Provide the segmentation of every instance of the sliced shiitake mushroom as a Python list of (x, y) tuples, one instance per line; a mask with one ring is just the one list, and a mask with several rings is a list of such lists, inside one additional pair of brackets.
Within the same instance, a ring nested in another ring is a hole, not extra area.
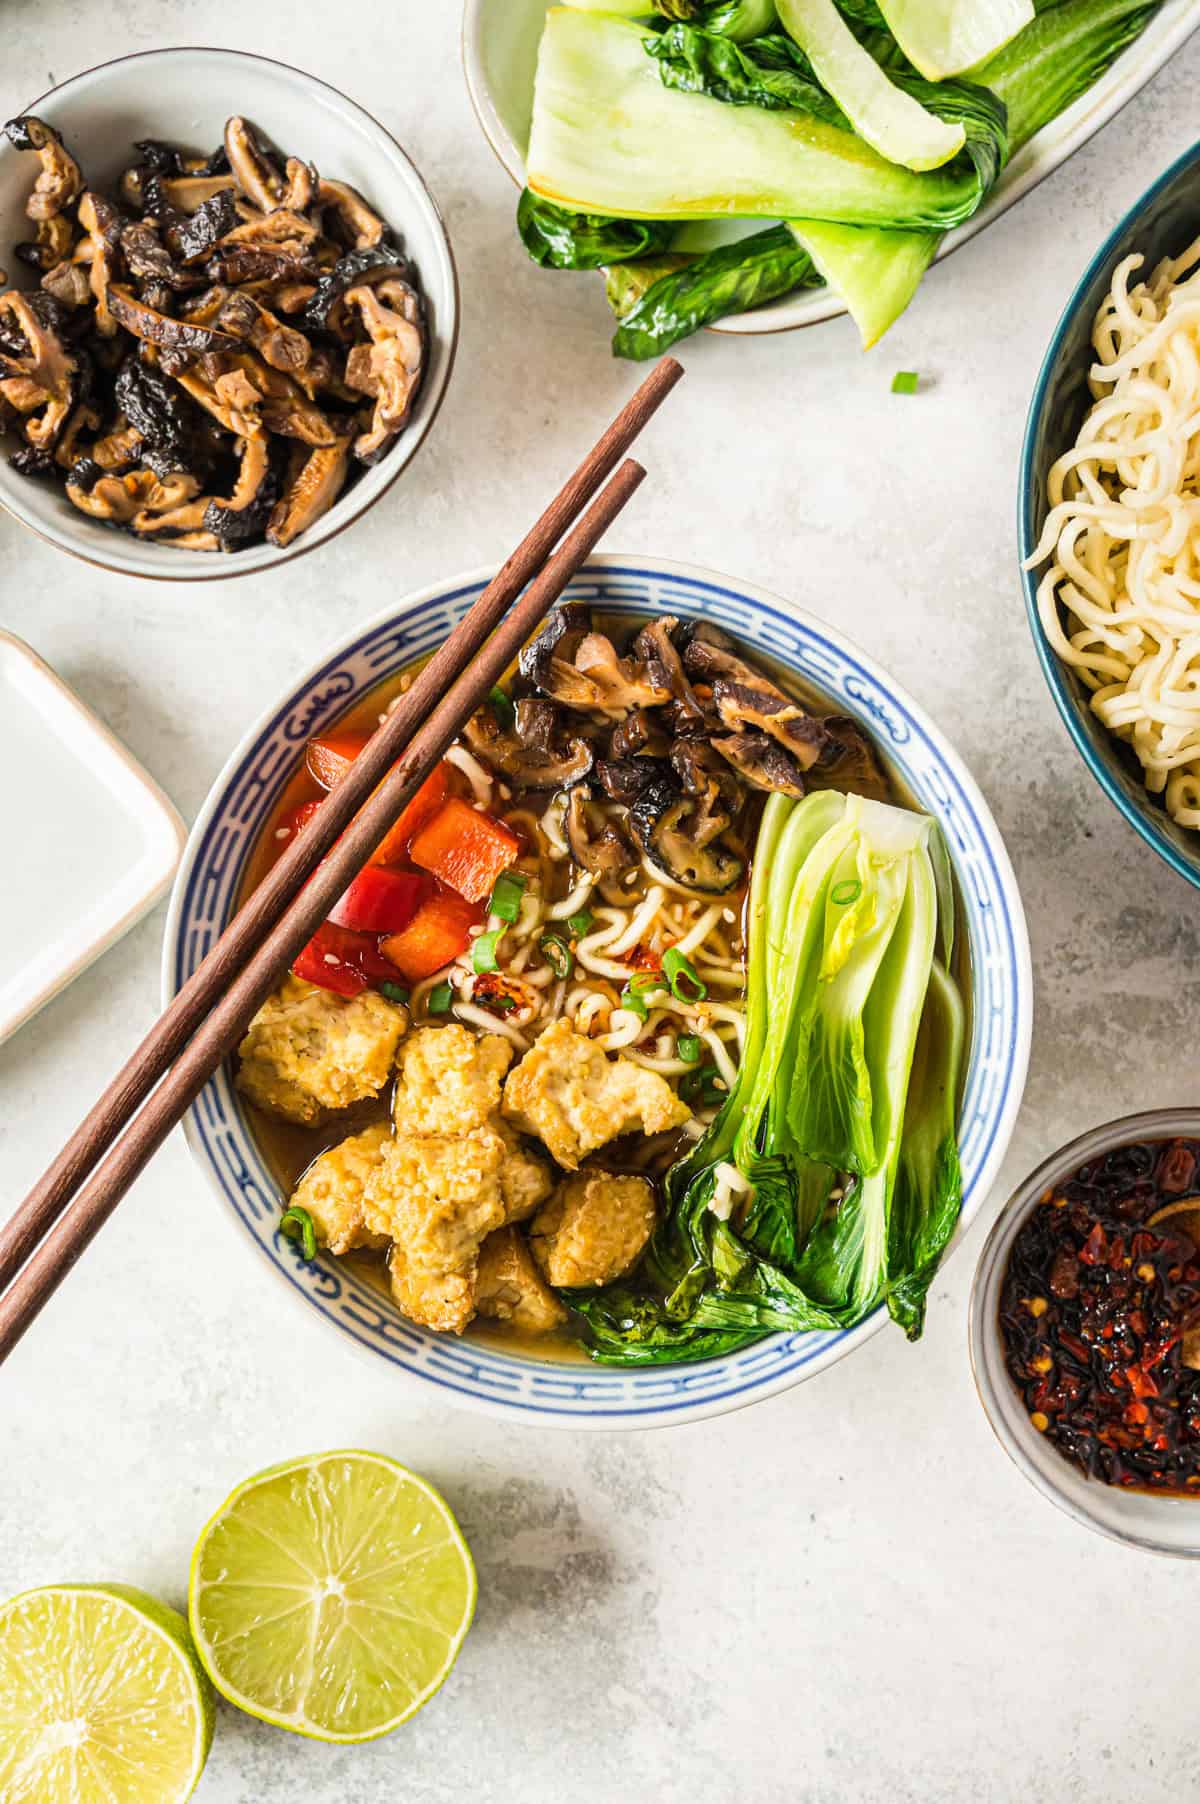
[(516, 704), (513, 730), (503, 730), (490, 703), (483, 706), (472, 716), (463, 732), (470, 750), (501, 775), (519, 792), (530, 790), (558, 791), (571, 788), (587, 779), (593, 767), (593, 752), (582, 737), (568, 738), (562, 733), (554, 705), (538, 698), (524, 698)]
[(9, 120), (3, 130), (16, 150), (37, 152), (41, 165), (40, 173), (25, 208), (28, 218), (39, 221), (60, 214), (76, 201), (83, 189), (83, 180), (79, 165), (67, 150), (59, 134), (41, 120), (30, 114)]
[(629, 808), (629, 828), (650, 869), (664, 881), (692, 892), (709, 895), (728, 893), (740, 883), (744, 874), (744, 861), (722, 835), (729, 824), (729, 815), (710, 810), (707, 799), (686, 795), (672, 777), (647, 786)]
[(829, 716), (822, 723), (829, 740), (818, 762), (806, 771), (807, 788), (847, 790), (873, 800), (886, 801), (891, 800), (891, 787), (869, 739), (853, 719), (845, 716)]
[(656, 684), (640, 664), (620, 658), (607, 636), (591, 631), (588, 611), (574, 603), (553, 610), (544, 628), (522, 653), (519, 662), (520, 673), (546, 695), (570, 708), (618, 716), (671, 699), (669, 688)]
[(783, 745), (766, 734), (754, 730), (715, 737), (710, 742), (712, 747), (744, 781), (754, 788), (800, 798), (807, 790), (804, 772), (798, 762)]
[(373, 212), (356, 190), (343, 182), (322, 178), (318, 184), (317, 201), (326, 231), (331, 230), (349, 249), (360, 251), (372, 248), (382, 242), (386, 229), (383, 220)]
[(579, 784), (571, 790), (567, 806), (565, 822), (566, 836), (571, 855), (577, 865), (597, 876), (605, 877), (630, 868), (633, 861), (629, 847), (616, 823), (606, 817), (603, 812), (592, 800), (586, 784)]
[(47, 295), (28, 295), (12, 290), (0, 296), (0, 321), (7, 320), (11, 328), (0, 336), (0, 395), (24, 418), (23, 433), (33, 447), (49, 451), (59, 440), (73, 407), (83, 398), (81, 360), (61, 335), (55, 302)]
[(762, 673), (748, 664), (737, 654), (726, 634), (704, 622), (696, 628), (687, 643), (683, 661), (688, 675), (711, 683), (712, 699), (722, 724), (732, 733), (756, 728), (783, 742), (805, 771), (818, 762), (830, 744), (823, 724), (785, 694)]
[(337, 499), (344, 485), (349, 465), (350, 439), (335, 441), (333, 446), (312, 450), (272, 512), (265, 535), (270, 542), (284, 548), (326, 513)]
[(347, 387), (374, 399), (371, 428), (355, 441), (354, 455), (367, 465), (376, 462), (408, 422), (423, 373), (425, 344), (420, 301), (415, 291), (404, 279), (394, 276), (374, 288), (364, 285), (349, 289), (344, 298), (345, 312), (350, 316), (357, 312), (371, 343), (352, 348), (347, 359), (345, 377)]

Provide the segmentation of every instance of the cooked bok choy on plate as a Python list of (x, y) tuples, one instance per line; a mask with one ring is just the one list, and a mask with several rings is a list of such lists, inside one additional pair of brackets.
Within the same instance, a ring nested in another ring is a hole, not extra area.
[(837, 291), (870, 348), (906, 308), (947, 231), (968, 221), (990, 193), (1012, 155), (1096, 81), (1157, 11), (1158, 0), (931, 0), (603, 0), (578, 0), (548, 9), (537, 65), (525, 187), (518, 208), (519, 235), (533, 260), (554, 269), (603, 269), (617, 327), (612, 347), (617, 355), (649, 359), (706, 324), (826, 283)]

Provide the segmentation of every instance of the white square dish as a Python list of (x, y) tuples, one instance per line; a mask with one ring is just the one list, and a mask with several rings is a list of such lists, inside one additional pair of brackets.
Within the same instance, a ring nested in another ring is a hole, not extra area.
[(0, 629), (0, 768), (21, 778), (3, 785), (0, 818), (5, 855), (0, 861), (0, 938), (7, 951), (0, 965), (0, 1042), (8, 1036), (139, 921), (165, 892), (178, 865), (186, 835), (183, 820), (165, 795), (110, 731), (26, 643)]

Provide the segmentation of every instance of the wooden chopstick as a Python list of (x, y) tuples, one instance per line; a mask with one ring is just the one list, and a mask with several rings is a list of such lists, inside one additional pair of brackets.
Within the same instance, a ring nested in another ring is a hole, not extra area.
[[(602, 435), (445, 643), (438, 649), (303, 834), (297, 836), (107, 1088), (7, 1223), (0, 1227), (0, 1296), (56, 1221), (81, 1184), (155, 1086), (228, 987), (232, 977), (264, 941), (300, 887), (409, 744), (426, 714), (443, 695), (525, 585), (536, 575), (564, 531), (598, 489), (684, 372), (676, 360), (666, 357), (654, 369)], [(397, 815), (418, 784), (403, 793), (395, 786)]]
[[(238, 1045), (251, 1019), (468, 718), (505, 671), (529, 635), (644, 478), (644, 468), (627, 459), (413, 737), (410, 744), (242, 968), (235, 973), (223, 960), (225, 991), (94, 1174), (40, 1242), (0, 1298), (0, 1363), (5, 1359), (222, 1060)], [(315, 818), (319, 820), (344, 785), (337, 785)], [(90, 1155), (85, 1169), (92, 1170), (97, 1155)], [(130, 1061), (136, 1064), (148, 1041)], [(224, 944), (224, 935), (206, 964)]]

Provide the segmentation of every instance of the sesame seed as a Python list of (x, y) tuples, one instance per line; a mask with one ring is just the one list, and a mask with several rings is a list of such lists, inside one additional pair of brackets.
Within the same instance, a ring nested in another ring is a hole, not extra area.
[(323, 956), (323, 962), (330, 966), (339, 966), (342, 961), (335, 955), (327, 953)]
[(274, 836), (276, 840), (283, 840), (290, 837), (291, 829), (286, 827), (281, 827), (275, 831)]

